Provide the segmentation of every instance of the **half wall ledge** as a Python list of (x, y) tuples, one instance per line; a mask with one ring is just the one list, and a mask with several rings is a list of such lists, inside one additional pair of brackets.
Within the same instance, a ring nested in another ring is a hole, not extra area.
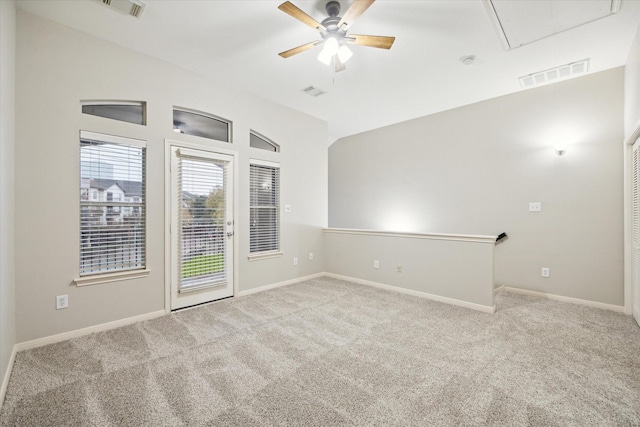
[(423, 297), (479, 310), (485, 312), (494, 312), (494, 250), (499, 236), (432, 233), (415, 233), (337, 228), (325, 228), (325, 260), (327, 273), (378, 284)]

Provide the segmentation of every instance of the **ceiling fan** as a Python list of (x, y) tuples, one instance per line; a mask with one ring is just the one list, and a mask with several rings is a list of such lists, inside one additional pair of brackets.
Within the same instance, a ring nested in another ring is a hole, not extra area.
[(317, 59), (329, 66), (333, 64), (335, 72), (342, 71), (346, 68), (344, 64), (353, 54), (346, 44), (353, 44), (386, 49), (390, 49), (396, 37), (347, 34), (349, 28), (371, 5), (376, 0), (354, 0), (342, 18), (339, 15), (341, 6), (338, 1), (329, 1), (326, 5), (326, 11), (329, 16), (320, 23), (287, 0), (281, 4), (278, 8), (292, 17), (313, 28), (319, 32), (321, 39), (279, 53), (280, 57), (287, 58), (310, 49), (318, 45), (324, 45)]

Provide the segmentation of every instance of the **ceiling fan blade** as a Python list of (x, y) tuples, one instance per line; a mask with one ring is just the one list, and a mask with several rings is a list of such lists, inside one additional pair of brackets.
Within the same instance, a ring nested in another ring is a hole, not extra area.
[(322, 42), (320, 41), (315, 41), (284, 51), (279, 53), (280, 57), (287, 58), (297, 54), (303, 52), (312, 48), (318, 44)]
[(321, 24), (289, 1), (283, 3), (277, 8), (305, 24), (315, 29), (319, 29), (326, 30), (326, 28)]
[(345, 29), (350, 27), (354, 23), (356, 19), (364, 13), (371, 5), (375, 0), (354, 0), (349, 8), (338, 24), (338, 28), (342, 28), (342, 25), (346, 25)]
[(395, 37), (386, 36), (382, 36), (360, 35), (349, 34), (345, 39), (345, 41), (354, 44), (372, 47), (386, 49), (390, 49), (395, 41)]

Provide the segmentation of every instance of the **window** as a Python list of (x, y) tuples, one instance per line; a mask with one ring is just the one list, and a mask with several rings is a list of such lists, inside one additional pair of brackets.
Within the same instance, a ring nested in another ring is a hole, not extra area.
[[(81, 131), (80, 136), (81, 185), (80, 210), (80, 276), (145, 269), (145, 169), (146, 143), (143, 141), (89, 132)], [(84, 197), (84, 190), (89, 190), (98, 196), (89, 200)]]
[(142, 125), (146, 125), (146, 102), (112, 101), (84, 101), (82, 104), (82, 113), (136, 124)]
[(173, 132), (206, 138), (224, 142), (230, 142), (230, 132), (231, 122), (221, 118), (201, 112), (179, 108), (175, 107), (173, 111)]
[(280, 224), (279, 179), (279, 164), (258, 160), (250, 160), (250, 254), (255, 255), (278, 255), (280, 248), (279, 229)]
[(278, 144), (263, 136), (254, 131), (250, 131), (250, 147), (264, 150), (274, 152), (279, 152), (280, 148)]

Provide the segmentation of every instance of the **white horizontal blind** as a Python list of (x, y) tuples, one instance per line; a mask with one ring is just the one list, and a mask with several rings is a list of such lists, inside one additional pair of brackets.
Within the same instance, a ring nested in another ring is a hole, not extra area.
[(227, 284), (227, 271), (225, 227), (226, 215), (227, 162), (218, 160), (192, 157), (178, 153), (178, 200), (174, 201), (178, 206), (180, 230), (179, 247), (179, 292), (185, 292)]
[(146, 222), (145, 195), (145, 165), (146, 149), (143, 141), (81, 131), (80, 141), (80, 276), (104, 273), (132, 270), (145, 268), (145, 226)]
[(280, 171), (278, 165), (265, 162), (252, 161), (250, 165), (250, 253), (254, 254), (259, 253), (280, 251), (280, 222), (279, 195)]

